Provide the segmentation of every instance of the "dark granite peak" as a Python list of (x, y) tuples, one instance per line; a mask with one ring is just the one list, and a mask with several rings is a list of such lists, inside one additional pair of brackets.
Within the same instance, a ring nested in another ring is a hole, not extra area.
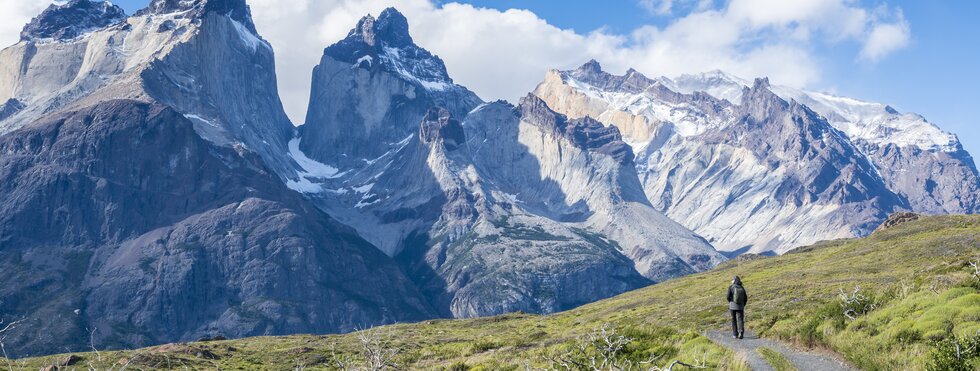
[(58, 40), (70, 40), (90, 31), (102, 28), (119, 22), (125, 19), (126, 15), (123, 9), (106, 1), (72, 0), (62, 5), (51, 5), (24, 27), (21, 33), (21, 41), (25, 41), (37, 39), (52, 38)]
[(26, 106), (18, 100), (13, 98), (11, 98), (4, 103), (0, 105), (0, 121), (1, 121), (13, 115), (23, 109)]
[(250, 32), (257, 33), (252, 18), (250, 10), (245, 0), (153, 0), (146, 8), (138, 12), (137, 15), (154, 14), (163, 14), (191, 10), (195, 10), (198, 15), (204, 15), (212, 12), (223, 15), (229, 15), (232, 19), (242, 23)]
[(598, 74), (603, 72), (601, 65), (596, 59), (591, 59), (585, 63), (575, 71), (582, 73), (594, 74)]
[(603, 71), (601, 65), (597, 61), (593, 59), (584, 64), (575, 70), (569, 71), (562, 71), (563, 78), (571, 77), (577, 80), (604, 90), (619, 90), (632, 93), (637, 93), (641, 92), (655, 82), (631, 67), (624, 75), (619, 76)]
[(410, 35), (407, 19), (394, 8), (387, 8), (376, 18), (370, 15), (361, 18), (356, 25), (348, 34), (346, 38), (326, 48), (324, 54), (337, 61), (353, 64), (359, 67), (374, 70), (384, 70), (401, 75), (412, 81), (434, 82), (452, 85), (452, 80), (449, 76), (444, 63), (439, 57), (416, 45)]
[(389, 7), (382, 11), (375, 23), (375, 32), (376, 38), (383, 40), (385, 43), (394, 47), (400, 47), (414, 44), (413, 40), (410, 35), (407, 18), (393, 7)]
[(355, 27), (349, 32), (345, 41), (354, 42), (360, 42), (374, 47), (378, 42), (391, 47), (401, 47), (413, 45), (413, 40), (410, 36), (408, 22), (404, 15), (403, 15), (394, 8), (390, 7), (382, 11), (378, 18), (376, 18), (369, 14), (361, 18)]

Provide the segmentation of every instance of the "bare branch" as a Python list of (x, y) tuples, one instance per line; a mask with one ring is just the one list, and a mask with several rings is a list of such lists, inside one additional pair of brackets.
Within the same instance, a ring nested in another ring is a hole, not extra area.
[[(5, 348), (5, 341), (12, 331), (18, 327), (22, 323), (26, 321), (26, 318), (21, 318), (23, 319), (13, 321), (6, 324), (0, 331), (0, 352), (2, 352), (3, 357), (8, 367), (8, 371), (13, 371), (13, 366)], [(0, 325), (4, 324), (4, 320), (0, 320)]]
[(878, 307), (878, 303), (874, 299), (874, 298), (863, 293), (860, 287), (855, 287), (851, 293), (847, 293), (843, 289), (839, 289), (839, 293), (840, 305), (844, 316), (851, 320), (855, 320), (859, 316), (869, 313)]
[(93, 327), (90, 331), (90, 347), (95, 353), (100, 364), (103, 362), (100, 351), (99, 351), (95, 345), (95, 336), (97, 329), (97, 327)]
[(384, 332), (380, 329), (359, 331), (357, 337), (361, 344), (363, 353), (366, 363), (367, 370), (374, 371), (396, 369), (400, 366), (393, 360), (402, 350), (393, 345), (387, 332)]
[(351, 356), (347, 354), (338, 354), (333, 346), (331, 346), (331, 357), (337, 369), (341, 371), (351, 371), (355, 370), (354, 366), (354, 362)]

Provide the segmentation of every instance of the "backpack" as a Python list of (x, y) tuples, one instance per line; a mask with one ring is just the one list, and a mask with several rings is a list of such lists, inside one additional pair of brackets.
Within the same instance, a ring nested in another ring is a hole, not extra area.
[(747, 295), (745, 290), (741, 285), (733, 286), (733, 296), (734, 302), (740, 305), (745, 305), (747, 301)]

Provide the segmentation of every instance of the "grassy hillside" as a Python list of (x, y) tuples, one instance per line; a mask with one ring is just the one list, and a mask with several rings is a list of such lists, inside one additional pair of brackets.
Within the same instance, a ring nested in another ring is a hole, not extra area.
[[(774, 258), (743, 259), (726, 263), (712, 271), (666, 282), (557, 314), (542, 316), (515, 314), (468, 320), (438, 320), (382, 327), (353, 335), (264, 337), (239, 340), (169, 345), (134, 351), (77, 354), (76, 365), (127, 365), (131, 368), (176, 367), (238, 369), (336, 368), (338, 361), (350, 360), (354, 366), (363, 366), (364, 352), (360, 337), (375, 345), (370, 347), (390, 354), (403, 369), (523, 369), (527, 366), (553, 367), (553, 361), (576, 357), (578, 345), (590, 345), (583, 353), (594, 353), (596, 343), (582, 340), (602, 326), (632, 340), (618, 351), (620, 362), (650, 361), (662, 367), (676, 360), (690, 364), (703, 361), (709, 368), (742, 369), (745, 363), (700, 335), (704, 330), (725, 327), (727, 318), (725, 292), (732, 275), (741, 275), (750, 296), (746, 325), (761, 334), (801, 346), (832, 349), (863, 369), (925, 369), (939, 343), (942, 349), (968, 348), (971, 337), (980, 331), (980, 287), (968, 262), (980, 260), (980, 216), (944, 216), (925, 218), (876, 232), (869, 238), (826, 242)], [(67, 359), (65, 355), (14, 361), (31, 370)], [(980, 367), (977, 358), (960, 365), (968, 369)]]

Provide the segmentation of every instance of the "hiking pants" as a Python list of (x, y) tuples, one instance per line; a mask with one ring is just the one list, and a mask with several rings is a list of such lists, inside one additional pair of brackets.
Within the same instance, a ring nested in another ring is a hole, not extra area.
[(744, 310), (730, 310), (732, 317), (732, 328), (734, 337), (738, 335), (744, 333)]

